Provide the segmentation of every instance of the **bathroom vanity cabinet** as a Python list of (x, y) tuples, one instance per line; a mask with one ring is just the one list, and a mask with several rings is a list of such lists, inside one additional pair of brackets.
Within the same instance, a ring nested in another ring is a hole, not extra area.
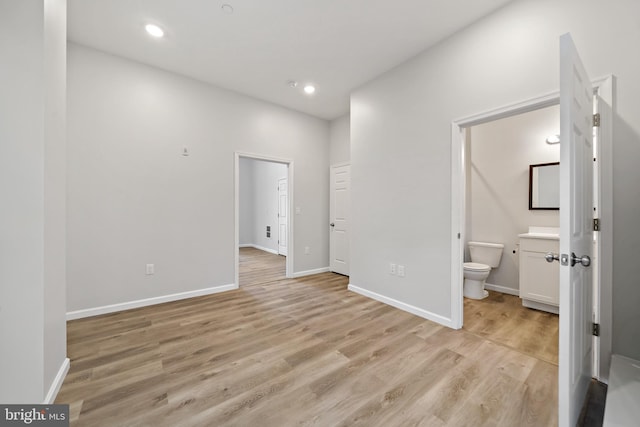
[(545, 254), (549, 252), (559, 253), (559, 237), (553, 234), (533, 233), (520, 234), (520, 267), (519, 276), (520, 296), (523, 306), (558, 314), (559, 298), (559, 262), (550, 263), (545, 260)]

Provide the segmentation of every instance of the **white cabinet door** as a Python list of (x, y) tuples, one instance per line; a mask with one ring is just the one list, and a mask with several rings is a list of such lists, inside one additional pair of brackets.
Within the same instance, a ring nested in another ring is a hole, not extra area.
[[(546, 253), (538, 252), (522, 251), (520, 254), (521, 258), (520, 263), (520, 298), (557, 306), (559, 302), (559, 291), (558, 287), (559, 267), (558, 263), (549, 264), (544, 257)], [(549, 251), (557, 253), (558, 244), (555, 241), (553, 246), (549, 246)]]

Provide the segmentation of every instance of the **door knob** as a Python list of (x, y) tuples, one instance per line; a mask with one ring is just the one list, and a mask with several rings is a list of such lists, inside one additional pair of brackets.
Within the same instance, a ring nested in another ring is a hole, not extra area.
[(551, 252), (549, 252), (545, 254), (545, 258), (547, 262), (551, 263), (554, 261), (559, 261), (559, 255)]
[(588, 255), (584, 255), (580, 257), (576, 256), (572, 251), (571, 258), (571, 266), (576, 266), (574, 265), (578, 263), (585, 267), (586, 267), (590, 266), (591, 262), (590, 258)]
[(330, 223), (331, 228), (332, 227), (335, 227), (335, 223), (331, 222), (333, 223)]

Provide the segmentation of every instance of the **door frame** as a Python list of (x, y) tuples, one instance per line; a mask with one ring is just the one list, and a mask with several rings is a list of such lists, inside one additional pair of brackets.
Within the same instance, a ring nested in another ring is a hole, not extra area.
[[(598, 105), (601, 118), (598, 144), (599, 150), (599, 180), (598, 198), (600, 205), (599, 217), (601, 226), (599, 234), (599, 267), (596, 281), (599, 285), (597, 295), (596, 317), (600, 324), (600, 338), (594, 348), (598, 349), (599, 363), (594, 365), (594, 377), (607, 383), (611, 356), (612, 334), (612, 291), (613, 233), (612, 172), (613, 168), (612, 153), (613, 138), (612, 133), (614, 86), (615, 79), (612, 74), (591, 81), (595, 92), (603, 102)], [(559, 104), (559, 90), (547, 94), (469, 116), (452, 121), (451, 142), (451, 328), (460, 329), (463, 325), (463, 268), (466, 212), (465, 205), (466, 183), (465, 162), (465, 143), (469, 127)]]
[[(288, 182), (288, 177), (278, 178), (278, 228), (277, 226), (278, 234), (278, 254), (287, 257), (289, 248), (288, 244), (289, 238), (288, 234), (289, 212), (289, 205)], [(281, 216), (280, 215), (280, 182), (285, 180), (287, 185), (286, 206), (285, 210), (286, 214), (284, 217), (287, 225), (285, 229), (285, 234), (284, 239), (281, 238), (280, 227)], [(280, 249), (282, 245), (279, 243), (283, 240), (285, 240), (285, 245), (284, 245), (286, 253), (282, 253)]]
[(288, 217), (287, 226), (287, 242), (288, 246), (286, 260), (286, 277), (291, 279), (293, 273), (294, 259), (294, 227), (293, 225), (294, 221), (292, 208), (294, 195), (294, 164), (293, 160), (289, 159), (251, 153), (236, 151), (234, 154), (234, 250), (235, 258), (234, 262), (235, 266), (234, 277), (236, 288), (239, 288), (239, 211), (239, 166), (240, 158), (245, 158), (283, 164), (287, 165), (287, 190), (288, 200), (287, 213)]

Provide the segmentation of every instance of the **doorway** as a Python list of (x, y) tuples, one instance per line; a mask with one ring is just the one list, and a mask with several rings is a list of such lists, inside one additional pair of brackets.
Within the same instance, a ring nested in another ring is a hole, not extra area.
[(236, 153), (235, 162), (235, 282), (238, 286), (243, 285), (240, 273), (242, 265), (244, 282), (256, 282), (250, 277), (261, 278), (275, 277), (279, 278), (290, 277), (293, 263), (293, 227), (291, 217), (293, 174), (293, 165), (290, 160), (250, 154)]
[[(465, 145), (465, 211), (464, 262), (486, 262), (473, 257), (469, 249), (470, 242), (477, 242), (504, 245), (502, 249), (488, 249), (500, 255), (499, 261), (488, 273), (484, 287), (487, 297), (481, 299), (467, 288), (470, 298), (464, 298), (464, 329), (473, 334), (555, 365), (558, 365), (558, 265), (545, 262), (544, 253), (524, 251), (528, 246), (520, 247), (521, 235), (529, 232), (529, 226), (549, 231), (549, 239), (538, 239), (533, 242), (536, 250), (549, 244), (548, 250), (557, 249), (559, 226), (558, 202), (546, 204), (544, 209), (530, 205), (530, 198), (536, 194), (529, 191), (531, 165), (560, 162), (560, 147), (550, 136), (560, 134), (559, 104), (467, 127)], [(530, 277), (547, 273), (543, 280), (532, 278), (521, 283), (521, 275), (531, 270)], [(548, 190), (558, 192), (559, 182), (556, 175), (555, 183), (549, 183)], [(529, 283), (543, 289), (524, 293)], [(474, 244), (474, 252), (483, 250), (482, 246)], [(535, 265), (535, 269), (527, 268), (531, 263)], [(547, 297), (547, 287), (552, 288)], [(545, 305), (537, 301), (549, 301)]]
[[(451, 178), (452, 188), (451, 210), (452, 214), (451, 269), (452, 284), (451, 289), (451, 326), (457, 329), (463, 326), (463, 264), (467, 227), (465, 213), (467, 178), (465, 172), (465, 159), (468, 154), (465, 149), (469, 127), (559, 104), (559, 92), (552, 93), (458, 120), (452, 122), (452, 174)], [(611, 331), (612, 319), (611, 304), (612, 262), (612, 229), (610, 221), (608, 230), (601, 227), (598, 238), (597, 267), (594, 277), (599, 287), (594, 294), (595, 306), (600, 307), (593, 320), (600, 324), (600, 337), (597, 341), (595, 353), (598, 357), (598, 363), (594, 365), (594, 377), (606, 382), (609, 369), (611, 350)], [(600, 218), (605, 217), (612, 221), (612, 132), (613, 76), (608, 76), (593, 82), (601, 120), (598, 139), (598, 163), (596, 181), (598, 190), (596, 196)]]

